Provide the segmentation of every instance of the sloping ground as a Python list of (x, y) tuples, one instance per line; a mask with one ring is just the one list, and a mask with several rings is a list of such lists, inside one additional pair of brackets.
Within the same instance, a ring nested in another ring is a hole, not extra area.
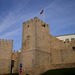
[(8, 75), (20, 75), (17, 73), (13, 73), (11, 74), (5, 74)]
[(66, 68), (64, 69), (60, 69), (50, 70), (46, 72), (41, 74), (42, 75), (75, 75), (75, 68)]

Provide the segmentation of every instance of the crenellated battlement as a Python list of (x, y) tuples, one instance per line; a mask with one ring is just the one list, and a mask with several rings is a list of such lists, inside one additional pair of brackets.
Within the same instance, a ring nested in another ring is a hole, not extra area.
[(0, 42), (9, 42), (13, 43), (13, 40), (1, 39), (0, 38)]
[[(13, 40), (1, 39), (0, 40), (0, 75), (2, 75), (10, 73), (11, 67), (12, 54), (13, 44)], [(5, 67), (5, 68), (4, 69), (4, 67)]]
[(40, 25), (44, 26), (45, 24), (45, 28), (46, 27), (50, 26), (36, 17), (33, 18), (35, 19), (31, 19), (25, 22), (23, 22), (23, 25), (29, 25), (33, 22), (39, 23)]
[(75, 39), (71, 39), (71, 41), (68, 39), (64, 39), (66, 40), (62, 42), (66, 43), (75, 42)]

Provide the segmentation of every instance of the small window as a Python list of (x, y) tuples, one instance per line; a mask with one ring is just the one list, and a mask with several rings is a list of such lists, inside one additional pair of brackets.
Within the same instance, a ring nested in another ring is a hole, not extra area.
[(30, 40), (30, 36), (28, 36), (30, 35), (26, 36), (27, 40)]
[(27, 38), (31, 37), (29, 36), (28, 34)]
[(72, 47), (73, 50), (75, 50), (75, 47)]
[(30, 25), (27, 25), (27, 29), (29, 26)]
[(64, 41), (64, 43), (65, 43), (65, 42)]
[(45, 24), (42, 24), (44, 25), (40, 25), (43, 27), (45, 27)]

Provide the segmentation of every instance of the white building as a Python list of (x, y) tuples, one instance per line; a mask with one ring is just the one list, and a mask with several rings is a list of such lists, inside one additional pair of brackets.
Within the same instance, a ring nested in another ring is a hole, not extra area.
[(69, 41), (74, 40), (75, 40), (75, 34), (67, 34), (69, 35), (65, 35), (55, 36), (57, 38), (64, 41), (69, 39)]

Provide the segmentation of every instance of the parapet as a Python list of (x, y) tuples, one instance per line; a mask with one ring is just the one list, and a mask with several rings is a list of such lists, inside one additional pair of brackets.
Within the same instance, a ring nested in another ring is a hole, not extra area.
[(34, 20), (38, 20), (38, 17), (34, 17)]
[(60, 40), (60, 42), (65, 42), (62, 40)]
[(66, 39), (65, 42), (69, 43), (69, 39)]
[(0, 39), (0, 42), (9, 42), (13, 43), (13, 40), (9, 40), (5, 39), (4, 41), (4, 39)]
[(71, 41), (75, 41), (75, 38), (71, 38)]
[(13, 50), (13, 53), (15, 53), (15, 50)]
[(64, 43), (66, 43), (75, 42), (75, 38), (70, 39), (72, 40), (66, 39), (65, 39)]
[(41, 23), (39, 24), (43, 26), (44, 25), (48, 27), (49, 25), (45, 23), (36, 17), (33, 18), (35, 19), (31, 19), (25, 22), (23, 22), (23, 25), (28, 25), (32, 23), (33, 22)]

